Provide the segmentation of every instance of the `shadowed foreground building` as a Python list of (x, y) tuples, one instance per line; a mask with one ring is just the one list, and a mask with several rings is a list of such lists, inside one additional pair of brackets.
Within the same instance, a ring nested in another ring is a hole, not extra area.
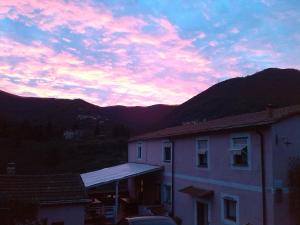
[(269, 108), (261, 112), (246, 114), (169, 128), (131, 138), (128, 151), (129, 163), (136, 163), (163, 166), (163, 171), (160, 176), (142, 176), (129, 178), (129, 193), (131, 199), (135, 199), (141, 204), (148, 205), (160, 203), (174, 216), (180, 218), (184, 225), (206, 225), (210, 224), (219, 225), (223, 224), (232, 225), (248, 224), (259, 225), (293, 225), (293, 215), (289, 211), (288, 184), (288, 175), (290, 167), (300, 160), (300, 105), (276, 109)]
[(1, 225), (11, 224), (12, 220), (16, 220), (16, 218), (23, 220), (28, 218), (37, 220), (44, 225), (84, 225), (85, 207), (89, 200), (86, 194), (84, 185), (79, 175), (69, 174), (63, 174), (61, 175), (0, 175), (0, 203)]

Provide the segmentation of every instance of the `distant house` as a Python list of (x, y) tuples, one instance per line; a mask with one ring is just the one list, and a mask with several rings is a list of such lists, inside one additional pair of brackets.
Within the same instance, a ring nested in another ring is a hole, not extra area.
[(129, 190), (130, 198), (135, 200), (141, 205), (154, 205), (161, 204), (172, 215), (181, 219), (183, 225), (242, 225), (246, 224), (261, 225), (291, 225), (295, 224), (289, 209), (289, 188), (288, 177), (290, 166), (300, 160), (300, 105), (275, 109), (269, 108), (264, 111), (245, 114), (169, 128), (131, 138), (128, 147), (129, 163), (135, 163), (143, 165), (154, 165), (164, 167), (160, 175), (143, 175), (129, 177)]
[(84, 225), (85, 213), (85, 206), (89, 201), (85, 191), (85, 188), (79, 175), (67, 174), (61, 175), (0, 175), (0, 205), (1, 225), (10, 224), (11, 221), (16, 219), (17, 216), (24, 217), (22, 213), (26, 215), (29, 206), (33, 206), (36, 208), (35, 219), (45, 225)]
[(65, 140), (70, 140), (77, 139), (82, 137), (84, 132), (81, 130), (67, 130), (65, 131), (64, 131), (63, 135)]

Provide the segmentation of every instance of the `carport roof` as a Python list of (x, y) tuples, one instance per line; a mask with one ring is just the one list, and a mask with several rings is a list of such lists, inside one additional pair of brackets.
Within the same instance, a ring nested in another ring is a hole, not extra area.
[(81, 177), (83, 181), (86, 188), (89, 188), (103, 185), (104, 184), (117, 181), (126, 179), (130, 177), (138, 176), (144, 174), (162, 170), (162, 167), (153, 165), (138, 163), (127, 163), (123, 164), (94, 171), (86, 173), (81, 174)]

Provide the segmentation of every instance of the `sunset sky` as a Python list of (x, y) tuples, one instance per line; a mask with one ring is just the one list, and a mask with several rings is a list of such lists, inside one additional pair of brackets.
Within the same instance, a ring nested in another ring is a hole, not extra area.
[(71, 98), (81, 98), (92, 103), (103, 106), (112, 105), (150, 105), (159, 103), (170, 104), (180, 104), (212, 85), (228, 78), (250, 74), (269, 67), (292, 68), (300, 69), (300, 0), (294, 0), (184, 0), (120, 0), (86, 1), (0, 0), (0, 89), (15, 94), (27, 96)]

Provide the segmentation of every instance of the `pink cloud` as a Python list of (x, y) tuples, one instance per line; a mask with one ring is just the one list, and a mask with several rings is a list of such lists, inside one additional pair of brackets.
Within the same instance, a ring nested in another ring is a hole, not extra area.
[(202, 39), (206, 37), (206, 34), (203, 32), (199, 32), (197, 36), (198, 38)]
[(239, 29), (237, 27), (233, 27), (228, 31), (231, 33), (235, 34), (239, 33)]
[(41, 30), (51, 31), (59, 27), (65, 26), (77, 33), (84, 33), (86, 28), (91, 28), (99, 30), (105, 29), (109, 32), (130, 32), (146, 24), (143, 20), (136, 17), (126, 16), (118, 17), (114, 17), (111, 12), (104, 7), (98, 4), (95, 8), (91, 2), (75, 2), (71, 1), (67, 2), (62, 0), (50, 1), (45, 2), (36, 0), (16, 0), (14, 1), (4, 1), (0, 2), (0, 16), (5, 16), (14, 19), (22, 19), (21, 15), (27, 17), (26, 23), (37, 25)]
[[(14, 82), (9, 79), (0, 80), (0, 85), (8, 87), (7, 91), (15, 90), (17, 94), (31, 93), (36, 96), (47, 97), (82, 98), (96, 104), (103, 105), (121, 104), (130, 105), (146, 105), (158, 103), (173, 104), (183, 102), (206, 88), (211, 84), (210, 77), (218, 71), (212, 64), (210, 60), (201, 53), (193, 44), (194, 39), (185, 39), (180, 36), (177, 28), (166, 18), (148, 18), (157, 24), (156, 32), (150, 33), (143, 32), (141, 28), (148, 23), (141, 18), (128, 16), (114, 17), (110, 11), (103, 7), (97, 8), (87, 4), (61, 1), (51, 1), (46, 4), (34, 0), (22, 1), (1, 2), (0, 7), (11, 10), (0, 10), (13, 19), (21, 19), (21, 15), (28, 17), (30, 22), (35, 24), (44, 30), (53, 31), (61, 26), (66, 26), (75, 32), (85, 35), (87, 27), (103, 31), (103, 35), (98, 38), (86, 37), (83, 42), (85, 47), (92, 51), (111, 54), (115, 56), (114, 62), (109, 59), (100, 61), (93, 55), (88, 56), (90, 64), (70, 52), (75, 50), (57, 52), (40, 42), (35, 42), (26, 45), (6, 38), (0, 38), (0, 56), (9, 57), (22, 57), (23, 60), (18, 62), (12, 67), (4, 61), (0, 61), (0, 74), (9, 75), (10, 78), (18, 78), (18, 82)], [(109, 93), (102, 99), (97, 96), (102, 92)], [(56, 44), (59, 40), (51, 36), (50, 41)], [(217, 41), (209, 41), (210, 46), (217, 46)], [(29, 81), (37, 79), (35, 86), (30, 85)], [(199, 32), (199, 38), (205, 38), (205, 33)], [(115, 36), (115, 32), (122, 32), (122, 36)], [(100, 49), (95, 48), (99, 43), (104, 47)], [(64, 86), (73, 86), (69, 92)], [(40, 10), (37, 15), (34, 10)], [(90, 91), (86, 95), (86, 90)]]
[(209, 41), (208, 44), (212, 47), (216, 47), (218, 44), (218, 42), (216, 41)]

